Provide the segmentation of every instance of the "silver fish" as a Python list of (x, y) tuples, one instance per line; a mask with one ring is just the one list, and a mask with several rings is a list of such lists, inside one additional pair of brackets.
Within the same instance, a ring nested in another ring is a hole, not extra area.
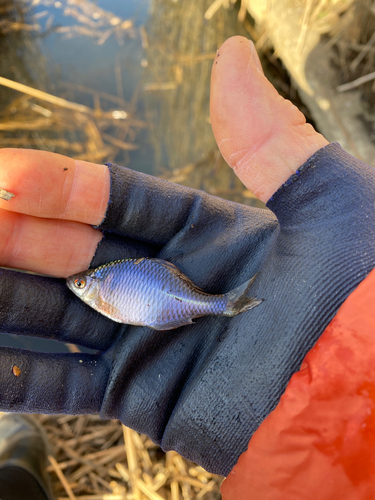
[(97, 311), (116, 322), (135, 325), (148, 326), (156, 330), (168, 330), (191, 324), (193, 318), (209, 315), (233, 316), (253, 308), (260, 304), (262, 300), (245, 296), (254, 280), (255, 276), (247, 282), (227, 293), (220, 295), (211, 295), (206, 293), (198, 287), (175, 266), (164, 260), (147, 258), (119, 260), (105, 264), (95, 269), (79, 273), (67, 278), (67, 286), (82, 300)]

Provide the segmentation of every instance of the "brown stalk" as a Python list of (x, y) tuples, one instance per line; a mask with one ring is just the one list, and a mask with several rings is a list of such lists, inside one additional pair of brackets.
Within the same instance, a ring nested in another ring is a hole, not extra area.
[(48, 458), (56, 474), (59, 478), (70, 500), (77, 500), (76, 497), (73, 492), (63, 473), (59, 467), (59, 465), (53, 456), (49, 455)]

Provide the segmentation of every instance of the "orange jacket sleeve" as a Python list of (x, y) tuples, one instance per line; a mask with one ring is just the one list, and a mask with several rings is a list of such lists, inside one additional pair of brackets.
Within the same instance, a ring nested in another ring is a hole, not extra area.
[(238, 462), (222, 485), (223, 500), (375, 500), (375, 270), (373, 270), (344, 303), (315, 346), (306, 356), (299, 371), (293, 375), (277, 407), (263, 422), (251, 438), (247, 451), (242, 454)]

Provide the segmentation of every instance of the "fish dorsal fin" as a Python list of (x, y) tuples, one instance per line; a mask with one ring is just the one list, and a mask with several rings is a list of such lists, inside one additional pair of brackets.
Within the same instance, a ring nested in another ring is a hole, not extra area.
[(190, 279), (185, 275), (173, 264), (167, 261), (160, 259), (153, 259), (156, 261), (162, 266), (169, 269), (170, 271), (174, 273), (183, 281), (189, 286), (193, 288), (196, 291), (203, 293), (205, 293), (203, 289), (198, 286)]

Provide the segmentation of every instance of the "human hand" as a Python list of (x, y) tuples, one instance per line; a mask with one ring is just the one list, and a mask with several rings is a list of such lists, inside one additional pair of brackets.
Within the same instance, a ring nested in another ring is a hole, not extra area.
[[(43, 354), (3, 348), (0, 354), (0, 406), (1, 410), (53, 413), (101, 413), (103, 418), (119, 418), (127, 425), (145, 433), (165, 449), (174, 449), (212, 471), (226, 475), (246, 448), (252, 434), (277, 403), (290, 378), (347, 296), (375, 266), (374, 202), (375, 184), (373, 169), (350, 157), (335, 144), (321, 150), (327, 143), (290, 103), (281, 99), (263, 75), (249, 41), (238, 37), (226, 41), (215, 60), (212, 78), (211, 116), (214, 132), (223, 155), (249, 189), (262, 199), (274, 213), (239, 205), (116, 166), (111, 168), (111, 202), (107, 209), (110, 181), (107, 167), (78, 162), (45, 152), (6, 150), (0, 152), (0, 186), (16, 194), (10, 202), (1, 202), (3, 241), (8, 242), (0, 248), (1, 264), (62, 277), (118, 258), (154, 256), (173, 262), (191, 279), (209, 293), (226, 292), (259, 273), (250, 295), (265, 299), (259, 307), (234, 318), (203, 317), (190, 326), (167, 332), (116, 324), (87, 307), (68, 290), (63, 280), (3, 271), (0, 276), (0, 331), (46, 337), (99, 350), (98, 354)], [(12, 365), (20, 367), (20, 377), (13, 376)], [(287, 186), (279, 187), (298, 170)], [(105, 236), (92, 226), (100, 224)]]

